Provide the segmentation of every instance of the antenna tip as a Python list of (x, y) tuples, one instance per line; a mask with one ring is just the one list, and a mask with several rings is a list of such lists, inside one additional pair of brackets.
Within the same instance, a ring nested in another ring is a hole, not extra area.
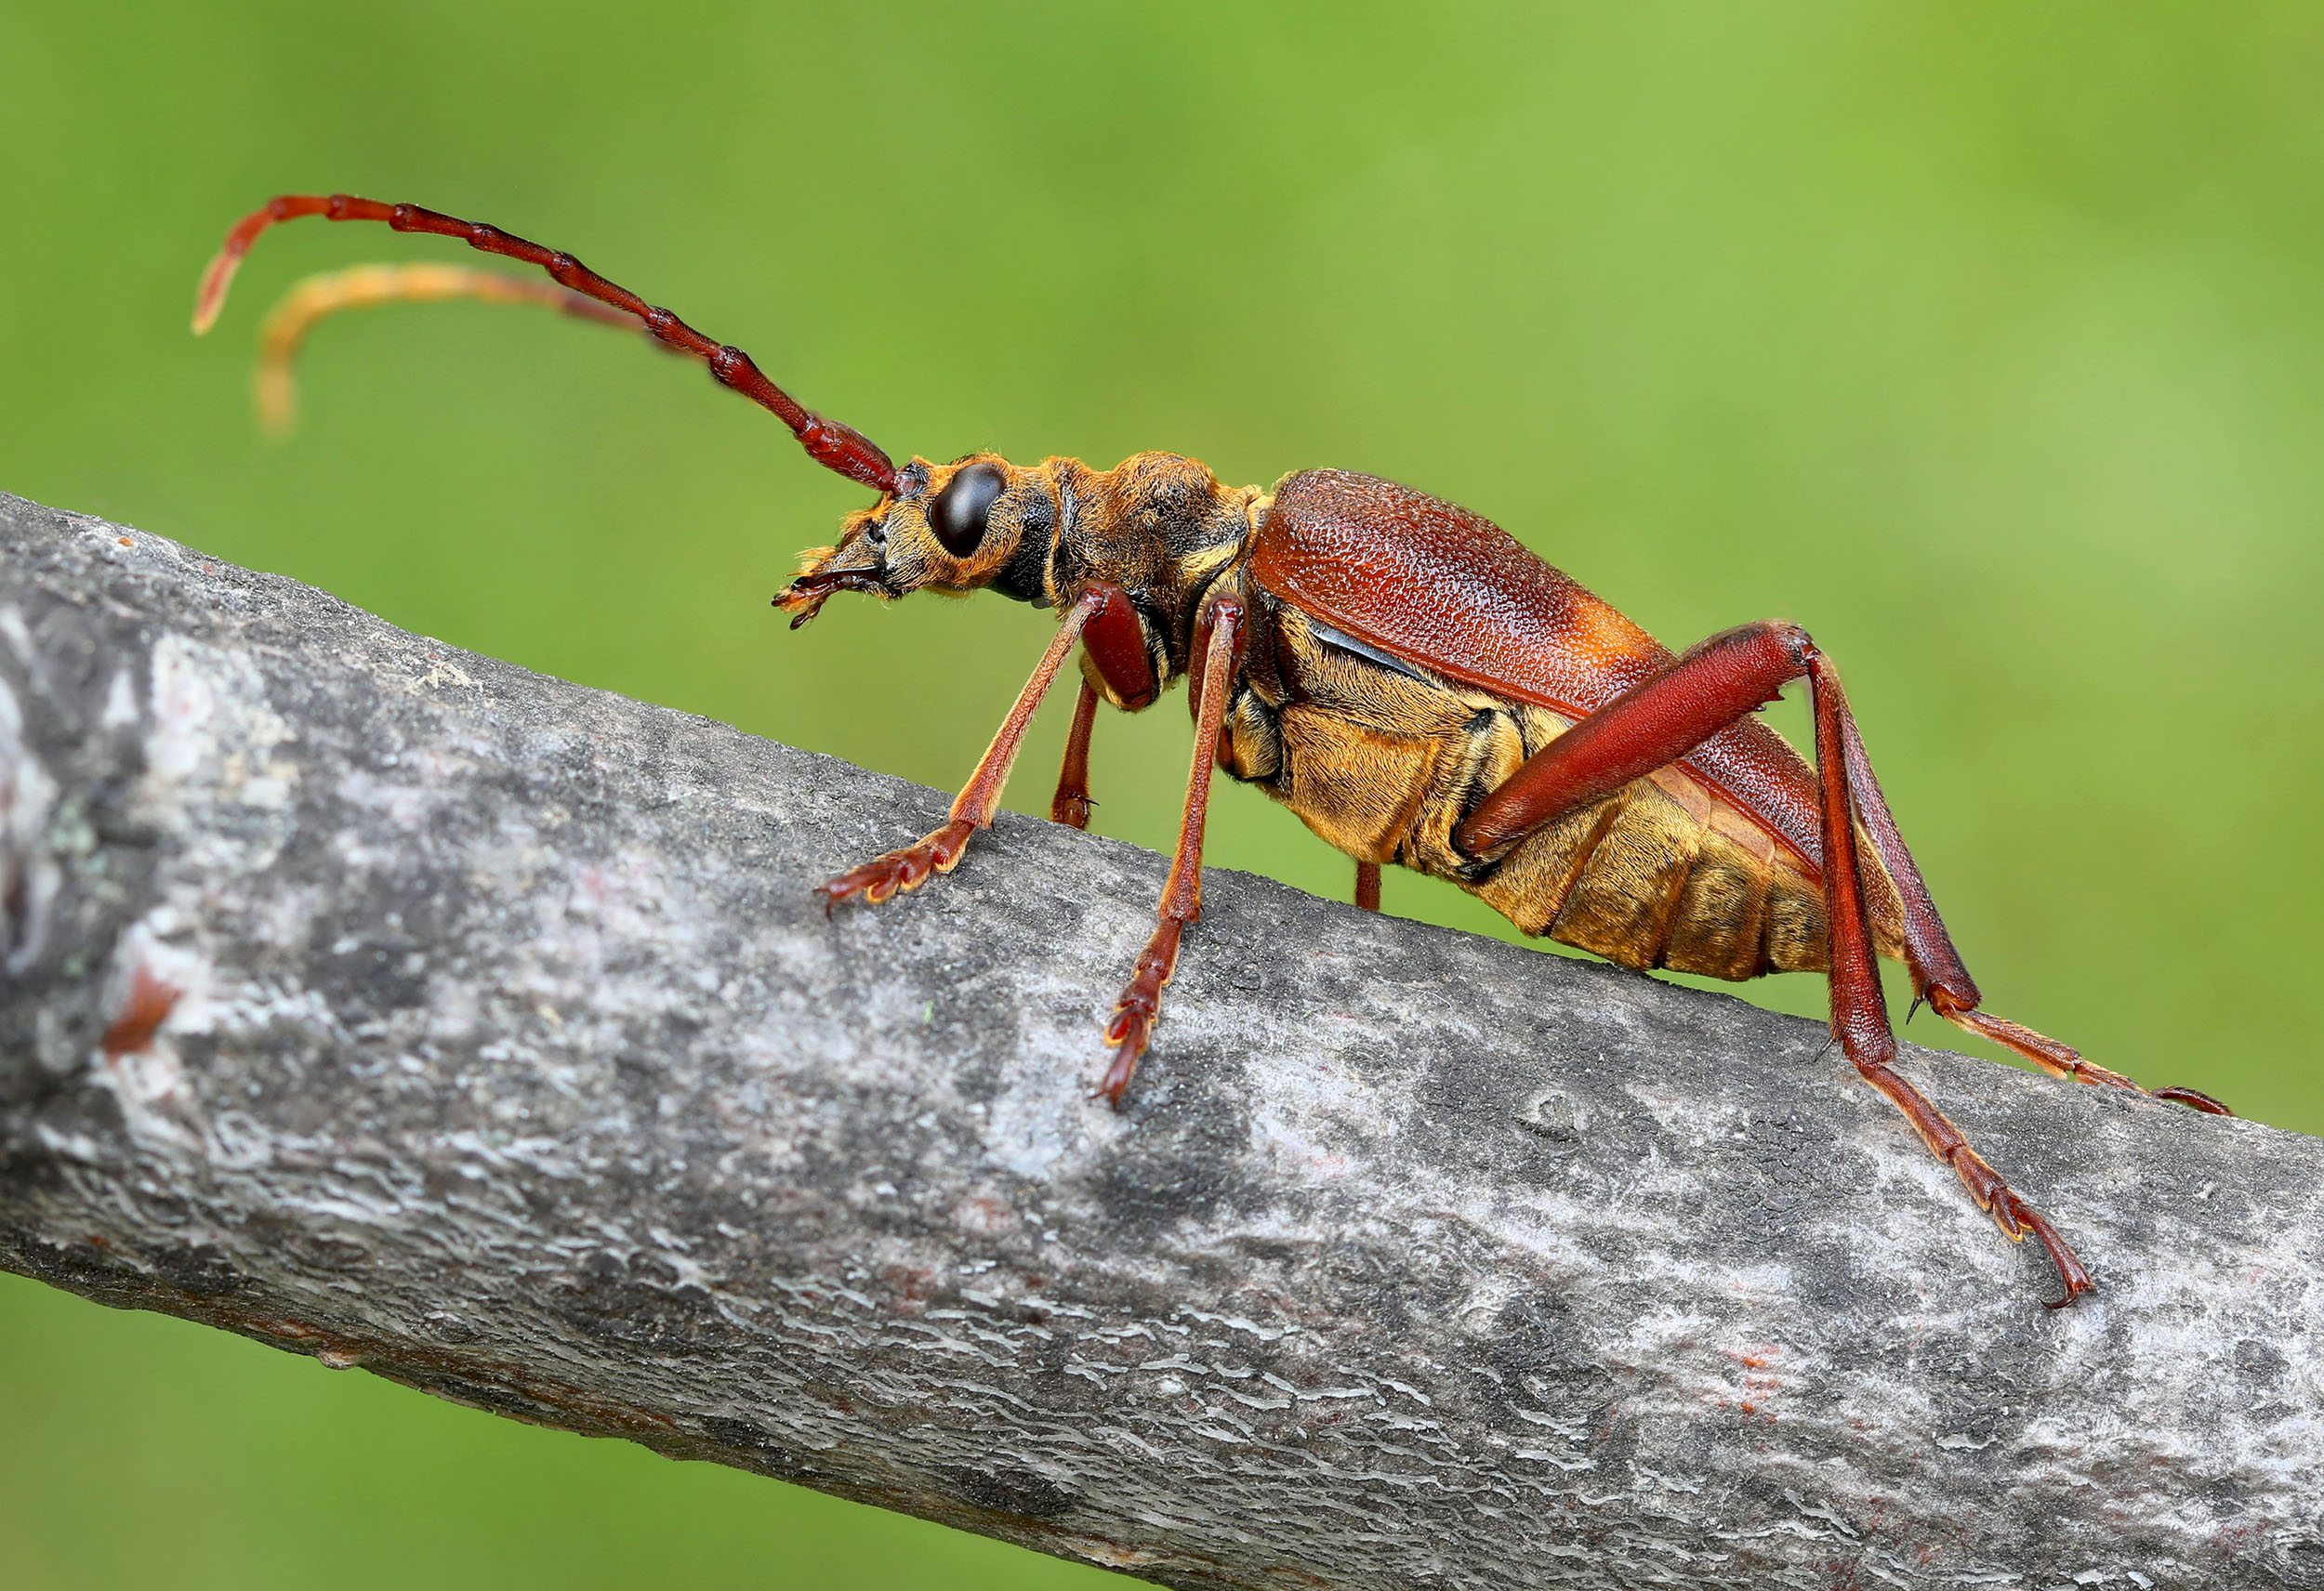
[(240, 250), (220, 249), (205, 269), (197, 293), (197, 300), (191, 322), (192, 334), (198, 336), (206, 334), (218, 319), (227, 293), (240, 262)]

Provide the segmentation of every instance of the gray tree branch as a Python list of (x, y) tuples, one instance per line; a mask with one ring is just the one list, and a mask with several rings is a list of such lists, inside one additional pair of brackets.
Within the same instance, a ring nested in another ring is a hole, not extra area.
[(1906, 1065), (2093, 1263), (2103, 1291), (2055, 1314), (2040, 1255), (2007, 1245), (1808, 1021), (1216, 873), (1130, 1112), (1091, 1103), (1098, 1019), (1149, 929), (1160, 858), (1030, 819), (1006, 816), (953, 876), (886, 907), (822, 915), (812, 884), (940, 821), (941, 796), (688, 716), (561, 683), (397, 630), (310, 587), (231, 567), (159, 538), (0, 496), (0, 1265), (112, 1305), (165, 1310), (501, 1413), (741, 1466), (1181, 1586), (2324, 1585), (2323, 1143), (1916, 1049)]

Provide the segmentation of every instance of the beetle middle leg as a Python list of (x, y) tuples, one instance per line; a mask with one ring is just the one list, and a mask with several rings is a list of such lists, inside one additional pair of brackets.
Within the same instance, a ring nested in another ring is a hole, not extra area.
[[(1087, 665), (1050, 811), (1053, 821), (1086, 830), (1093, 804), (1089, 793), (1088, 756), (1097, 706), (1106, 694), (1126, 711), (1135, 711), (1154, 703), (1160, 690), (1142, 623), (1127, 591), (1116, 585), (1093, 584), (1089, 590), (1097, 602), (1082, 636)], [(1097, 685), (1100, 677), (1106, 683), (1103, 693)]]
[(1082, 682), (1061, 767), (1058, 784), (1051, 802), (1050, 814), (1052, 821), (1076, 828), (1087, 829), (1093, 803), (1089, 792), (1089, 748), (1100, 698), (1096, 687), (1086, 679)]
[(1106, 1043), (1118, 1047), (1098, 1091), (1118, 1111), (1158, 1015), (1161, 991), (1172, 976), (1184, 927), (1199, 918), (1201, 858), (1208, 796), (1229, 697), (1244, 612), (1239, 600), (1221, 596), (1210, 603), (1208, 640), (1196, 682), (1195, 735), (1180, 835), (1157, 910), (1160, 923), (1141, 955), (1105, 1031)]
[(1486, 858), (1504, 851), (1526, 834), (1688, 754), (1712, 734), (1767, 703), (1791, 679), (1808, 677), (1814, 703), (1829, 943), (1831, 1032), (1865, 1080), (1899, 1108), (1931, 1151), (1953, 1169), (1973, 1199), (2014, 1242), (2031, 1234), (2043, 1245), (2065, 1284), (2064, 1305), (2096, 1284), (2053, 1227), (2017, 1194), (1931, 1101), (1893, 1067), (1896, 1053), (1867, 919), (1855, 823), (1859, 814), (1885, 860), (1892, 845), (1912, 884), (1897, 879), (1910, 922), (1917, 903), (1923, 918), (1921, 950), (1908, 953), (1919, 982), (1937, 943), (1951, 949), (1870, 771), (1835, 670), (1805, 632), (1792, 625), (1762, 623), (1716, 635), (1579, 722), (1539, 752), (1465, 818), (1453, 835), (1463, 853)]

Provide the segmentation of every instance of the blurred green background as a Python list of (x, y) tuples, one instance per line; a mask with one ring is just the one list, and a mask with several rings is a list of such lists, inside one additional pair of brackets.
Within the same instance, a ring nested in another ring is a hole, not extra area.
[[(81, 6), (0, 1), (0, 486), (315, 583), (416, 631), (948, 788), (971, 767), (1040, 647), (1049, 619), (1002, 601), (836, 602), (812, 630), (787, 635), (765, 599), (864, 493), (810, 467), (766, 416), (632, 340), (527, 309), (406, 308), (326, 324), (308, 350), (303, 431), (284, 446), (257, 440), (244, 394), (252, 335), (271, 296), (305, 271), (369, 258), (473, 257), (453, 244), (307, 221), (260, 243), (217, 335), (186, 335), (194, 275), (230, 220), (275, 191), (339, 190), (424, 202), (561, 245), (756, 356), (779, 381), (904, 455), (1193, 453), (1236, 483), (1326, 463), (1389, 475), (1485, 512), (1674, 644), (1763, 615), (1799, 618), (1842, 663), (1894, 805), (1993, 1005), (2149, 1082), (2195, 1085), (2280, 1126), (2324, 1131), (2311, 987), (2317, 966), (2324, 467), (2324, 11), (2309, 5), (1269, 6), (506, 4)], [(511, 1425), (170, 1321), (124, 1316), (0, 1277), (0, 1581), (9, 1586), (1094, 1585), (1086, 1571), (755, 1479)], [(1187, 727), (1176, 703), (1100, 730), (1098, 828), (1156, 848), (1171, 838)], [(1225, 791), (1213, 809), (1210, 860), (1345, 898), (1351, 868), (1255, 793)], [(1448, 888), (1392, 874), (1388, 909), (1491, 932), (1503, 925)], [(1043, 813), (1068, 694), (1037, 729), (1013, 803)], [(1751, 995), (1816, 1013), (1821, 981), (1791, 978)]]

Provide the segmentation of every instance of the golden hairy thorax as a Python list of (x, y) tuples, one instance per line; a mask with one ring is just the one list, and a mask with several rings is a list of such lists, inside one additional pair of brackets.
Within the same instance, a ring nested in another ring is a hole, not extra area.
[[(1333, 847), (1362, 861), (1396, 864), (1459, 884), (1529, 933), (1589, 951), (1621, 965), (1744, 980), (1772, 971), (1825, 970), (1829, 962), (1821, 871), (1712, 788), (1677, 766), (1661, 769), (1531, 835), (1489, 864), (1461, 856), (1450, 837), (1460, 819), (1570, 723), (1550, 710), (1443, 678), (1348, 637), (1245, 581), (1253, 617), (1243, 678), (1230, 709), (1222, 761), (1234, 776), (1261, 785)], [(1901, 955), (1901, 915), (1894, 887), (1867, 847), (1868, 914), (1881, 953)]]

